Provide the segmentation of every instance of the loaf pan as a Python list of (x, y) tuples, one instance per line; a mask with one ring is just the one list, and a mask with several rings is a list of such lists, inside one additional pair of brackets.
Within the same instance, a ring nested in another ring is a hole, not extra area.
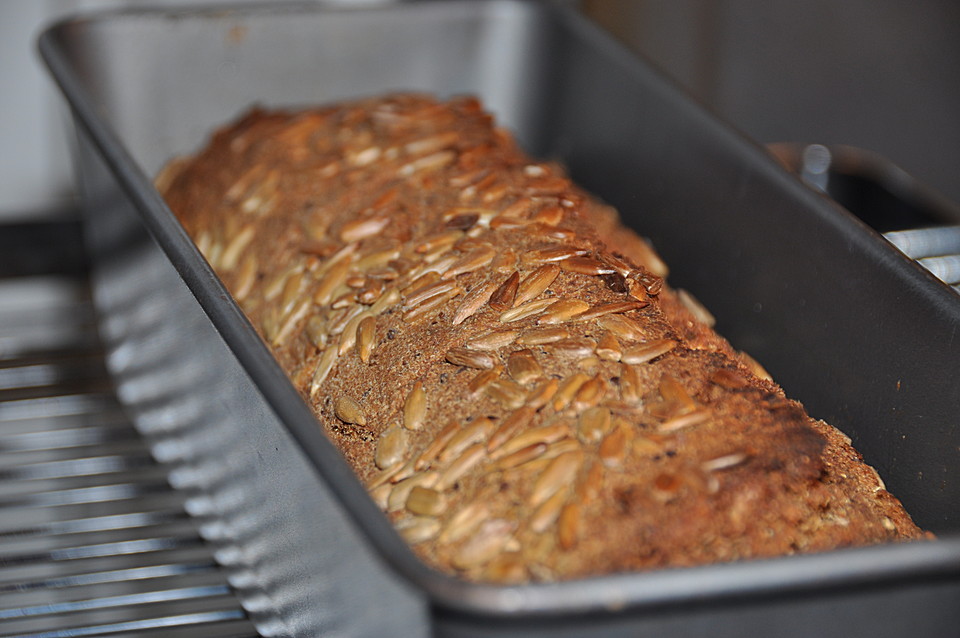
[[(571, 9), (549, 3), (501, 2), (431, 2), (330, 10), (311, 5), (99, 13), (59, 22), (41, 35), (40, 50), (72, 109), (78, 133), (77, 166), (98, 311), (120, 397), (188, 503), (263, 635), (454, 636), (882, 636), (955, 634), (960, 624), (960, 382), (960, 298), (861, 223), (781, 169), (765, 152), (696, 104), (648, 65), (631, 55)], [(692, 292), (716, 315), (720, 332), (760, 361), (814, 415), (842, 428), (922, 526), (937, 533), (939, 540), (722, 565), (611, 576), (564, 583), (498, 587), (467, 583), (434, 571), (418, 561), (377, 509), (150, 183), (166, 160), (200, 148), (211, 130), (253, 105), (299, 106), (399, 90), (477, 94), (533, 155), (565, 162), (578, 182), (620, 209), (626, 222), (650, 239), (672, 267), (671, 282)]]

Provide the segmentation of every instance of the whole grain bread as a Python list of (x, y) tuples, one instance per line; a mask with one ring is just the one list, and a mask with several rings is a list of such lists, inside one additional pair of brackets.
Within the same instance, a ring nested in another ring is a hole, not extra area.
[(688, 296), (663, 285), (664, 266), (644, 241), (620, 225), (615, 212), (571, 183), (561, 167), (528, 158), (472, 97), (440, 101), (424, 95), (400, 94), (298, 112), (254, 111), (222, 130), (196, 156), (172, 163), (156, 180), (166, 199), (314, 411), (319, 421), (396, 527), (428, 564), (471, 580), (497, 582), (552, 581), (607, 573), (773, 556), (916, 538), (924, 535), (839, 431), (810, 417), (754, 364), (711, 330), (708, 314)]

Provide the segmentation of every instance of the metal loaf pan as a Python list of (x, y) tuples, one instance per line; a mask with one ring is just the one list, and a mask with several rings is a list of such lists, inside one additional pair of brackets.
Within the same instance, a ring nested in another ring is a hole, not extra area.
[[(191, 494), (189, 505), (263, 635), (518, 636), (809, 636), (948, 635), (960, 627), (960, 382), (960, 299), (851, 216), (786, 173), (760, 149), (712, 116), (573, 11), (552, 5), (501, 0), (490, 2), (435, 2), (352, 9), (278, 6), (189, 12), (153, 11), (96, 14), (60, 23), (43, 34), (39, 47), (74, 112), (78, 130), (78, 162), (98, 311), (119, 393), (159, 459), (171, 465), (170, 482)], [(274, 106), (312, 104), (396, 90), (478, 94), (533, 155), (563, 160), (580, 183), (620, 208), (627, 222), (652, 239), (673, 269), (672, 282), (695, 293), (717, 317), (719, 330), (762, 362), (810, 412), (844, 429), (920, 523), (941, 537), (935, 542), (844, 550), (818, 555), (615, 576), (559, 584), (500, 587), (472, 585), (437, 573), (418, 561), (376, 509), (222, 286), (167, 209), (149, 180), (169, 158), (200, 148), (211, 129), (256, 103)]]

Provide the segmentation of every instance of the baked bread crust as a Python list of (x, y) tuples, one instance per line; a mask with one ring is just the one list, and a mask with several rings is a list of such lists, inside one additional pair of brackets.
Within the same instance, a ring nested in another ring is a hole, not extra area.
[(426, 563), (471, 580), (495, 582), (549, 581), (626, 571), (772, 556), (923, 537), (899, 503), (837, 430), (810, 417), (710, 329), (696, 309), (661, 281), (662, 265), (641, 239), (621, 226), (614, 211), (573, 185), (559, 166), (530, 160), (472, 97), (441, 102), (424, 95), (399, 94), (300, 112), (253, 112), (215, 134), (209, 145), (194, 157), (174, 162), (157, 178), (158, 187), (369, 491)]

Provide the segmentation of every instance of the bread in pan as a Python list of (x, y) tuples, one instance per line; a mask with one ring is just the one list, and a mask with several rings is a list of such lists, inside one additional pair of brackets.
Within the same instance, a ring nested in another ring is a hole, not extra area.
[(575, 186), (559, 166), (528, 158), (472, 97), (440, 101), (424, 95), (400, 94), (296, 112), (255, 111), (219, 131), (196, 156), (174, 162), (158, 177), (158, 187), (378, 504), (426, 563), (470, 580), (496, 582), (550, 581), (633, 570), (707, 564), (925, 537), (841, 432), (810, 417), (754, 364), (711, 330), (706, 313), (687, 296), (664, 285), (665, 268), (643, 240), (620, 224), (614, 211)]

